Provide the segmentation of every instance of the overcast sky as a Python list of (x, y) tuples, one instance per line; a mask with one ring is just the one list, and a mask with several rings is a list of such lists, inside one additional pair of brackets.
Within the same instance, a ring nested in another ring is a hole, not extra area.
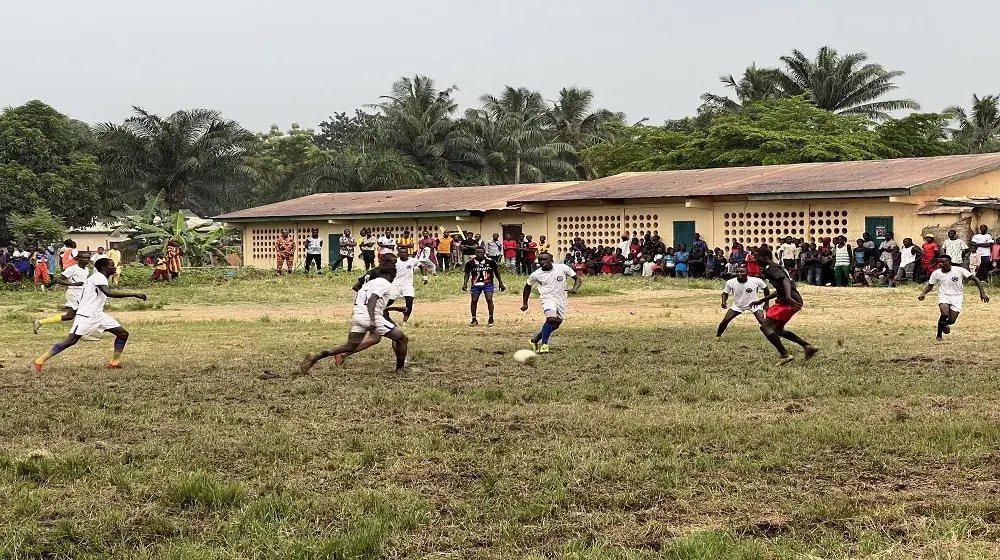
[(475, 105), (480, 94), (498, 92), (504, 85), (527, 86), (552, 99), (561, 87), (574, 85), (593, 89), (598, 106), (625, 112), (632, 121), (647, 117), (654, 123), (693, 114), (704, 91), (726, 93), (717, 80), (720, 74), (740, 74), (751, 62), (768, 66), (796, 47), (810, 55), (825, 44), (844, 52), (868, 51), (871, 60), (907, 73), (898, 81), (900, 97), (913, 97), (931, 112), (952, 104), (968, 105), (972, 94), (1000, 93), (1000, 36), (995, 26), (1000, 19), (1000, 3), (992, 0), (754, 0), (672, 1), (662, 0), (370, 0), (351, 2), (332, 0), (90, 0), (7, 1), (2, 7), (4, 33), (0, 34), (0, 105), (8, 106), (39, 98), (73, 117), (90, 122), (123, 120), (133, 104), (161, 114), (192, 107), (213, 108), (255, 130), (296, 122), (312, 128), (333, 113), (376, 102), (401, 75), (430, 75), (441, 88), (457, 84), (461, 106)]

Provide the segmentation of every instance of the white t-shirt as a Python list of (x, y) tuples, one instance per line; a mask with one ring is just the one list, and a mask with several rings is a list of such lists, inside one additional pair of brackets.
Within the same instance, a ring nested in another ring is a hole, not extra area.
[(796, 245), (788, 243), (784, 243), (779, 246), (779, 250), (781, 255), (782, 260), (795, 260)]
[(414, 273), (414, 269), (418, 267), (418, 261), (413, 258), (409, 258), (405, 261), (399, 257), (396, 262), (396, 275), (392, 284), (398, 287), (413, 287)]
[(964, 280), (973, 274), (965, 269), (960, 267), (952, 266), (949, 272), (946, 273), (939, 269), (935, 270), (929, 278), (928, 284), (938, 286), (938, 291), (939, 297), (961, 297), (964, 293)]
[[(396, 241), (394, 238), (383, 236), (378, 239), (379, 249), (379, 254), (384, 254), (395, 253), (396, 249)], [(389, 247), (382, 248), (382, 245), (385, 245)]]
[[(75, 263), (61, 272), (61, 275), (65, 277), (69, 282), (74, 283), (80, 282), (85, 284), (88, 279), (88, 273), (86, 269), (82, 268)], [(79, 302), (83, 294), (85, 286), (68, 286), (66, 293), (67, 301)]]
[(900, 262), (899, 266), (904, 267), (914, 262), (916, 258), (914, 252), (915, 246), (911, 245), (909, 248), (904, 246), (900, 247)]
[(100, 272), (96, 272), (87, 279), (83, 292), (77, 314), (83, 316), (92, 318), (97, 317), (103, 314), (107, 296), (97, 286), (109, 286), (108, 278)]
[(311, 237), (306, 239), (306, 254), (322, 254), (322, 240), (318, 238), (313, 238)]
[(618, 243), (618, 248), (621, 249), (623, 255), (626, 256), (630, 255), (631, 251), (631, 240), (625, 240)]
[(548, 271), (539, 268), (532, 273), (527, 280), (527, 286), (537, 286), (540, 298), (543, 303), (564, 303), (568, 302), (568, 297), (566, 287), (566, 280), (570, 278), (575, 278), (577, 275), (573, 269), (566, 265), (561, 263), (554, 263), (552, 270)]
[[(419, 251), (418, 259), (421, 261), (431, 262), (431, 254), (433, 249), (429, 246), (423, 246)], [(397, 261), (398, 264), (398, 258)]]
[(365, 283), (357, 293), (354, 304), (354, 316), (361, 317), (369, 316), (367, 305), (368, 300), (374, 295), (380, 297), (375, 309), (375, 313), (376, 317), (383, 315), (386, 306), (388, 301), (392, 284), (384, 278), (378, 277)]
[(952, 263), (961, 263), (963, 260), (963, 252), (970, 247), (961, 239), (957, 238), (953, 240), (949, 238), (944, 240), (942, 243), (942, 248), (944, 253), (951, 257)]
[(648, 261), (643, 263), (642, 268), (642, 277), (652, 277), (653, 275), (655, 265), (654, 262)]
[(727, 281), (724, 287), (723, 293), (730, 294), (733, 298), (731, 308), (735, 310), (744, 311), (750, 309), (751, 305), (758, 300), (758, 293), (763, 291), (766, 287), (765, 283), (762, 279), (754, 277), (748, 277), (746, 282), (740, 283), (737, 278), (733, 278)]
[[(973, 244), (980, 243), (993, 243), (994, 239), (989, 233), (985, 234), (976, 234), (972, 236), (971, 240)], [(990, 257), (991, 253), (991, 249), (988, 247), (977, 247), (976, 252), (982, 257)]]

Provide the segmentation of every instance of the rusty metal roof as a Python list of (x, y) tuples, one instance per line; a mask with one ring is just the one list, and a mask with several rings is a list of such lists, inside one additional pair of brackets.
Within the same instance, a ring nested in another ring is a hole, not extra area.
[(493, 186), (451, 187), (336, 193), (320, 193), (222, 215), (215, 219), (236, 222), (247, 219), (309, 217), (315, 218), (370, 214), (461, 213), (481, 212), (507, 208), (507, 201), (558, 190), (578, 183), (578, 181), (549, 183)]
[(1000, 169), (1000, 153), (886, 160), (835, 162), (732, 168), (625, 173), (547, 192), (532, 193), (511, 202), (535, 202), (581, 200), (784, 194), (805, 193), (833, 193), (924, 188), (946, 184), (953, 181)]

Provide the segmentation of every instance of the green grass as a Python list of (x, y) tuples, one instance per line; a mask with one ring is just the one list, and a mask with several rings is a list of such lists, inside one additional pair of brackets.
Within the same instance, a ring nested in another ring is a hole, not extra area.
[[(773, 352), (747, 316), (734, 322), (722, 343), (711, 343), (718, 311), (717, 283), (587, 278), (582, 296), (571, 301), (570, 318), (536, 368), (518, 367), (509, 357), (538, 326), (539, 313), (519, 314), (517, 289), (498, 295), (498, 327), (469, 329), (458, 276), (446, 274), (420, 290), (411, 334), (411, 370), (396, 376), (387, 343), (351, 358), (342, 370), (324, 361), (307, 377), (292, 377), (291, 368), (304, 353), (342, 341), (351, 294), (346, 275), (336, 278), (247, 278), (149, 287), (151, 306), (121, 307), (119, 318), (131, 331), (124, 371), (103, 370), (111, 342), (81, 344), (53, 360), (40, 377), (19, 367), (66, 333), (65, 323), (32, 335), (26, 320), (60, 306), (62, 293), (0, 293), (0, 442), (0, 558), (532, 558), (599, 559), (996, 558), (1000, 511), (994, 496), (1000, 435), (998, 406), (990, 309), (969, 299), (954, 334), (942, 345), (933, 344), (934, 305), (915, 302), (916, 287), (893, 290), (804, 289), (808, 307), (792, 322), (797, 332), (825, 349), (815, 361), (777, 368)], [(264, 370), (281, 375), (275, 379), (259, 379)]]

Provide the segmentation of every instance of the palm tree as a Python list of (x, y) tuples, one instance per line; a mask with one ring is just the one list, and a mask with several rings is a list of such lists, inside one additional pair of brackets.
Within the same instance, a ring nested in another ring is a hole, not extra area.
[(945, 109), (945, 113), (952, 115), (957, 122), (958, 128), (949, 130), (953, 139), (964, 148), (967, 153), (983, 153), (1000, 151), (1000, 95), (988, 95), (981, 98), (974, 94), (971, 110), (971, 116), (963, 107), (955, 106)]
[(172, 211), (188, 208), (201, 212), (212, 213), (237, 208), (239, 195), (260, 177), (251, 153), (257, 143), (256, 136), (232, 120), (224, 120), (219, 112), (205, 109), (180, 110), (165, 119), (134, 106), (134, 115), (119, 125), (108, 123), (97, 125), (95, 131), (99, 147), (98, 156), (105, 172), (105, 183), (117, 205), (138, 202), (144, 194), (164, 192), (167, 206)]
[(346, 192), (400, 189), (422, 186), (423, 170), (408, 158), (392, 150), (368, 151), (359, 151), (353, 147), (343, 151), (323, 151), (320, 157), (321, 161), (314, 163), (290, 180), (290, 185), (283, 198), (289, 199), (321, 192)]
[(780, 86), (781, 74), (776, 68), (758, 68), (754, 63), (746, 70), (740, 79), (736, 80), (733, 75), (721, 76), (720, 81), (727, 87), (733, 89), (737, 100), (709, 93), (702, 94), (701, 99), (708, 104), (726, 110), (737, 110), (748, 104), (761, 101), (786, 97)]
[(562, 154), (573, 152), (573, 148), (564, 142), (552, 142), (542, 127), (547, 116), (547, 107), (541, 95), (526, 88), (513, 88), (508, 85), (500, 97), (485, 95), (481, 98), (483, 109), (466, 111), (465, 125), (477, 138), (484, 163), (482, 182), (489, 184), (521, 183), (524, 179), (529, 182), (541, 182), (557, 178), (571, 177), (575, 175), (572, 165), (557, 158)]
[(613, 124), (625, 124), (625, 114), (604, 109), (590, 110), (594, 95), (590, 90), (571, 87), (560, 89), (559, 96), (547, 113), (547, 127), (554, 135), (555, 139), (568, 144), (579, 150), (599, 142), (613, 140)]
[(482, 161), (477, 152), (474, 138), (452, 117), (457, 109), (457, 104), (452, 98), (454, 87), (438, 92), (432, 79), (422, 76), (403, 78), (392, 85), (392, 95), (382, 97), (383, 101), (375, 106), (384, 117), (377, 121), (379, 138), (383, 148), (396, 150), (422, 169), (423, 183), (449, 186), (469, 183), (476, 170), (482, 166)]
[(796, 96), (808, 93), (818, 107), (841, 114), (862, 115), (874, 120), (881, 121), (890, 118), (889, 111), (920, 108), (918, 103), (911, 99), (879, 100), (891, 91), (898, 89), (893, 80), (903, 75), (903, 71), (889, 71), (879, 64), (865, 63), (869, 56), (863, 52), (841, 55), (833, 48), (824, 46), (818, 51), (815, 60), (808, 59), (800, 50), (794, 50), (791, 56), (780, 57), (786, 68), (779, 71), (779, 87), (786, 96)]

